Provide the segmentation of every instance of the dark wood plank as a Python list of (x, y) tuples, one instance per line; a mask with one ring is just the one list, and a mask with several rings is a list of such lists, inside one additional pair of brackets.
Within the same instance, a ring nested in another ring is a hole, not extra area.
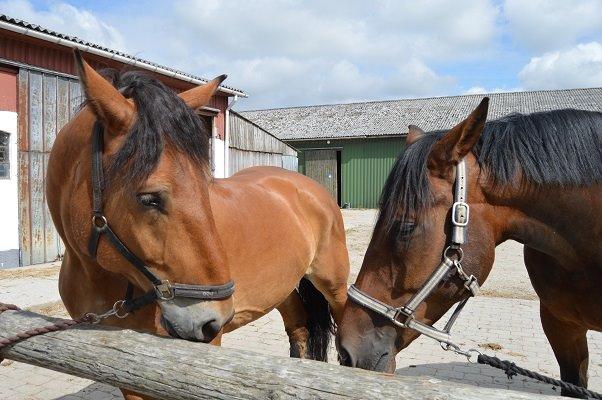
[(43, 77), (41, 73), (33, 71), (29, 71), (29, 151), (43, 151), (43, 104)]
[(19, 151), (18, 156), (18, 197), (19, 219), (19, 245), (21, 252), (21, 261), (22, 265), (31, 265), (31, 230), (30, 207), (29, 173), (29, 153), (24, 151)]
[(70, 118), (72, 118), (78, 111), (84, 99), (79, 82), (74, 80), (70, 80), (69, 85), (69, 98)]
[(30, 192), (31, 239), (31, 264), (43, 263), (46, 261), (45, 240), (45, 233), (44, 210), (45, 206), (44, 197), (44, 192), (45, 188), (44, 181), (44, 154), (40, 152), (30, 152), (29, 156)]
[(50, 152), (56, 136), (57, 128), (57, 77), (52, 75), (45, 74), (43, 77), (43, 101), (42, 105), (43, 111), (43, 152)]
[(18, 75), (18, 105), (17, 109), (18, 115), (18, 147), (19, 151), (27, 151), (29, 148), (29, 134), (28, 130), (29, 106), (29, 74), (26, 69), (20, 68)]
[(56, 129), (58, 133), (62, 127), (66, 125), (70, 118), (70, 103), (69, 99), (70, 95), (70, 79), (58, 77), (57, 84), (57, 98), (56, 105), (57, 109), (56, 116)]
[(49, 157), (49, 153), (44, 153), (43, 157), (44, 163), (44, 175), (43, 189), (44, 197), (43, 210), (44, 232), (44, 255), (45, 253), (44, 262), (56, 261), (61, 253), (58, 233), (55, 228), (46, 200), (45, 183), (45, 179)]

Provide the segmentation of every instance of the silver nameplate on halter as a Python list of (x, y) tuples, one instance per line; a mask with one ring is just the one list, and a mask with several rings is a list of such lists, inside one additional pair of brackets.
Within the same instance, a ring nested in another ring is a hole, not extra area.
[(463, 227), (467, 226), (469, 219), (469, 205), (465, 202), (455, 202), (452, 207), (452, 224), (456, 226)]

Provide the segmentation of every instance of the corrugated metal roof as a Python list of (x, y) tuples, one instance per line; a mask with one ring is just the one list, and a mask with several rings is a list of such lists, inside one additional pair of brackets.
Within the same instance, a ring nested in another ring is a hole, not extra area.
[[(81, 45), (114, 54), (151, 67), (158, 68), (193, 79), (208, 82), (208, 79), (200, 77), (165, 66), (153, 62), (129, 55), (125, 53), (92, 43), (73, 36), (66, 35), (38, 25), (34, 24), (2, 14), (0, 14), (0, 21), (2, 21), (16, 26), (34, 31), (62, 39), (66, 41), (77, 43)], [(246, 93), (238, 89), (223, 85), (220, 86), (234, 92), (239, 95), (247, 97)]]
[(297, 140), (327, 138), (348, 138), (355, 137), (405, 135), (409, 124), (415, 124), (426, 131), (448, 129), (466, 117), (485, 96), (490, 96), (489, 119), (495, 119), (514, 112), (528, 113), (558, 109), (569, 108), (597, 111), (602, 111), (602, 88), (577, 89), (499, 93), (413, 99), (313, 106), (260, 110), (241, 112), (244, 116), (283, 140)]

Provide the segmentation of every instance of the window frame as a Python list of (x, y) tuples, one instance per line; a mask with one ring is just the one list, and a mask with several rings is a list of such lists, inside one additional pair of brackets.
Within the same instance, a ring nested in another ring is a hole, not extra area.
[(0, 173), (0, 180), (10, 180), (11, 176), (10, 149), (10, 145), (11, 133), (6, 131), (0, 130), (0, 136), (6, 136), (6, 143), (2, 145), (2, 141), (0, 137), (0, 147), (4, 147), (4, 160), (0, 160), (0, 165), (6, 165), (6, 175)]

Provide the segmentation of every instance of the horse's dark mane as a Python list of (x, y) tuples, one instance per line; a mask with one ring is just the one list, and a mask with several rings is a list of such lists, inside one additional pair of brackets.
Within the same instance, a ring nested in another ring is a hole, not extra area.
[[(482, 170), (486, 172), (493, 185), (500, 186), (511, 184), (566, 187), (587, 186), (602, 182), (602, 113), (569, 109), (529, 114), (514, 114), (486, 123), (485, 128), (473, 151)], [(380, 200), (379, 226), (389, 234), (396, 230), (400, 222), (412, 219), (420, 219), (432, 203), (433, 198), (428, 181), (427, 158), (431, 148), (447, 131), (430, 132), (411, 145), (399, 155), (385, 183)], [(519, 177), (522, 182), (515, 182)]]
[(209, 151), (208, 128), (201, 118), (178, 97), (176, 93), (157, 80), (139, 71), (128, 71), (122, 72), (112, 69), (106, 69), (100, 72), (106, 78), (128, 98), (132, 98), (136, 106), (137, 118), (122, 146), (112, 158), (108, 170), (108, 176), (122, 183), (132, 186), (145, 180), (157, 166), (166, 143), (178, 152), (187, 156), (203, 170), (208, 172)]

